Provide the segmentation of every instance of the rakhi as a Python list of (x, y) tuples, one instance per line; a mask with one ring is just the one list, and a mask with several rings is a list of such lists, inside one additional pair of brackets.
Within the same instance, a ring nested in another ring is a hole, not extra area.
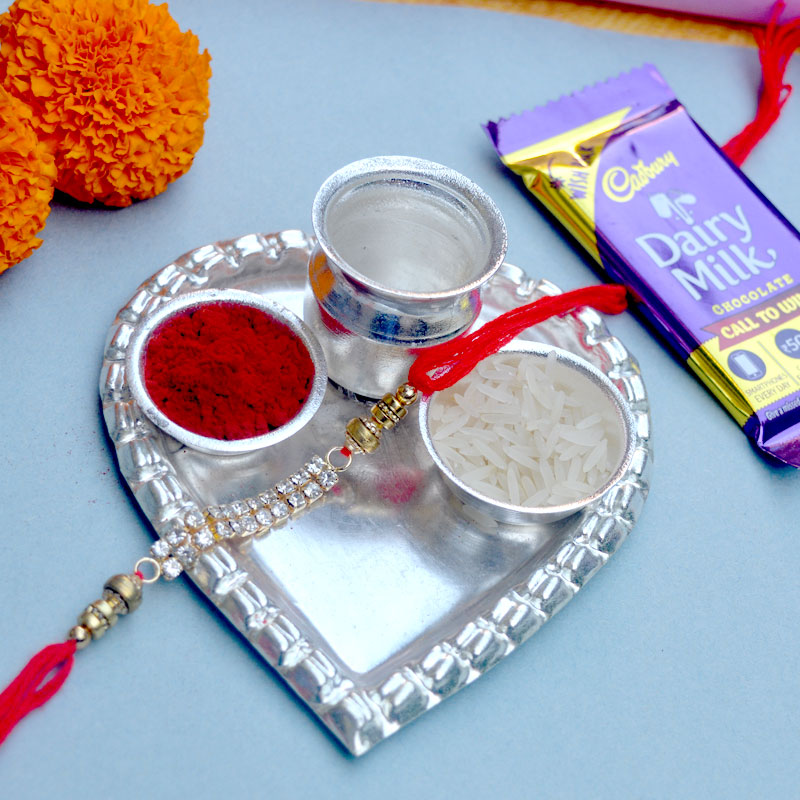
[(190, 512), (181, 519), (176, 519), (163, 538), (152, 545), (151, 554), (138, 560), (131, 573), (112, 576), (105, 584), (102, 597), (90, 604), (78, 619), (65, 642), (48, 646), (34, 656), (13, 682), (0, 695), (0, 743), (21, 719), (51, 698), (60, 689), (72, 668), (75, 651), (102, 637), (123, 616), (135, 611), (141, 603), (143, 586), (162, 578), (172, 581), (199, 556), (226, 538), (263, 536), (289, 518), (310, 508), (338, 483), (340, 474), (349, 469), (354, 456), (373, 453), (379, 447), (382, 434), (399, 424), (417, 399), (454, 385), (480, 362), (494, 353), (527, 328), (554, 315), (563, 315), (588, 305), (607, 314), (618, 314), (626, 308), (624, 287), (600, 285), (544, 298), (506, 313), (469, 334), (423, 350), (410, 369), (407, 382), (372, 405), (369, 415), (352, 418), (345, 427), (342, 444), (331, 447), (324, 456), (316, 455), (262, 493), (227, 504)]

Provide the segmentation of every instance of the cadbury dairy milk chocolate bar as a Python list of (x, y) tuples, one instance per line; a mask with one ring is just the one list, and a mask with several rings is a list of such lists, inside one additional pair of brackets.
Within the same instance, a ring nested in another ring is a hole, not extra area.
[(800, 234), (728, 159), (691, 118), (655, 67), (648, 65), (533, 110), (485, 126), (504, 164), (521, 177), (528, 188), (616, 281), (626, 283), (648, 317), (762, 451), (794, 466), (800, 466)]

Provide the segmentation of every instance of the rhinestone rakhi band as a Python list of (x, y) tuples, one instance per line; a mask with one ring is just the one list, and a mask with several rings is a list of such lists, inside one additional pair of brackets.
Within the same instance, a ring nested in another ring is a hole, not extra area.
[(201, 554), (213, 548), (219, 541), (263, 536), (308, 508), (336, 486), (339, 474), (349, 468), (354, 454), (370, 454), (378, 448), (382, 432), (392, 428), (406, 416), (408, 407), (418, 399), (416, 389), (404, 383), (394, 394), (387, 394), (370, 409), (370, 415), (353, 419), (347, 423), (344, 446), (331, 448), (325, 457), (316, 454), (302, 467), (270, 488), (252, 497), (243, 498), (223, 505), (208, 506), (202, 511), (195, 509), (172, 521), (162, 534), (163, 538), (151, 545), (151, 554), (165, 580), (174, 580), (186, 568), (191, 568)]
[(257, 495), (217, 506), (208, 506), (203, 511), (191, 510), (181, 519), (176, 517), (164, 532), (162, 538), (151, 546), (151, 555), (160, 565), (163, 576), (167, 581), (178, 577), (184, 569), (192, 566), (199, 555), (215, 546), (218, 541), (264, 535), (294, 515), (301, 513), (338, 483), (337, 473), (346, 467), (335, 467), (326, 459), (316, 454), (299, 470), (269, 489)]

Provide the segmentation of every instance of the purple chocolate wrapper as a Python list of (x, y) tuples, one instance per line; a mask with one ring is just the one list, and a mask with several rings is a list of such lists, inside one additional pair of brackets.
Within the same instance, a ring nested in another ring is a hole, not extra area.
[(641, 310), (763, 451), (793, 466), (800, 466), (800, 235), (695, 123), (654, 66), (646, 66), (511, 118), (488, 123), (486, 129), (504, 163), (523, 178), (525, 184), (600, 263), (612, 279), (628, 285)]

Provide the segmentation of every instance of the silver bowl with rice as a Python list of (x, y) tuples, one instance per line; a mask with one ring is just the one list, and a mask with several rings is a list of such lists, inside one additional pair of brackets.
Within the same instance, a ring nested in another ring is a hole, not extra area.
[(515, 524), (553, 522), (580, 511), (614, 486), (630, 466), (635, 444), (634, 423), (630, 407), (608, 377), (580, 357), (552, 346), (517, 342), (484, 360), (469, 375), (451, 387), (423, 400), (420, 409), (420, 425), (423, 441), (449, 488), (465, 503), (501, 522)]

